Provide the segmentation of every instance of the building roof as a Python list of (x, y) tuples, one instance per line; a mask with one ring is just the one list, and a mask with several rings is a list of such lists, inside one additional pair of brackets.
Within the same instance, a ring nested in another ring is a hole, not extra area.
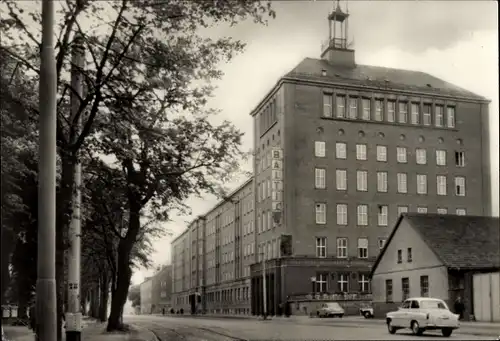
[(463, 270), (472, 269), (489, 269), (500, 268), (500, 221), (498, 217), (471, 216), (407, 213), (400, 216), (383, 249), (372, 267), (371, 276), (373, 274), (384, 255), (396, 232), (404, 219), (413, 227), (444, 265), (451, 269)]
[[(412, 92), (425, 93), (431, 95), (437, 95), (489, 102), (486, 98), (426, 73), (417, 71), (397, 69), (384, 67), (365, 65), (357, 65), (353, 68), (339, 65), (335, 65), (323, 59), (306, 58), (283, 78), (297, 78), (303, 80), (319, 81), (335, 83), (346, 85), (372, 87), (384, 89), (389, 89)], [(326, 70), (326, 75), (322, 76), (322, 70)]]

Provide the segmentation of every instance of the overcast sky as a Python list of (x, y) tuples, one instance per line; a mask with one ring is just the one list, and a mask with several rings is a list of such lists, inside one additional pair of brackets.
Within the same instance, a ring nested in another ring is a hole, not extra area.
[[(499, 123), (498, 118), (498, 41), (497, 2), (492, 1), (350, 1), (349, 5), (350, 19), (349, 36), (355, 41), (356, 63), (415, 70), (426, 72), (491, 99), (490, 116), (494, 213), (498, 216)], [(221, 109), (225, 118), (229, 119), (245, 132), (244, 149), (252, 148), (252, 121), (249, 113), (282, 75), (290, 70), (305, 57), (319, 58), (321, 41), (327, 38), (328, 30), (327, 14), (333, 7), (333, 1), (273, 1), (277, 16), (267, 27), (260, 27), (250, 22), (232, 28), (222, 27), (211, 30), (208, 34), (216, 36), (222, 35), (231, 36), (247, 43), (246, 51), (228, 64), (221, 66), (226, 76), (217, 84), (219, 88), (211, 105)], [(170, 238), (155, 241), (156, 252), (152, 258), (156, 265), (168, 263), (170, 259)], [(208, 198), (190, 200), (194, 216), (205, 213), (218, 201), (214, 198)], [(184, 230), (192, 217), (176, 217), (173, 222), (165, 225), (174, 232), (174, 237)], [(132, 283), (137, 284), (153, 273), (153, 269), (135, 272)], [(345, 9), (345, 1), (340, 2)]]

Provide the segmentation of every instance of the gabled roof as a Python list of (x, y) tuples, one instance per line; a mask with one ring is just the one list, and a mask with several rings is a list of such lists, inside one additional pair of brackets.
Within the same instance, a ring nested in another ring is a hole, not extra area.
[(471, 216), (407, 213), (400, 216), (385, 245), (374, 264), (370, 276), (372, 276), (404, 219), (413, 227), (444, 265), (451, 269), (463, 270), (472, 269), (491, 269), (500, 268), (500, 221), (498, 217)]
[[(322, 59), (306, 58), (284, 77), (286, 78), (296, 78), (306, 80), (328, 82), (357, 86), (363, 86), (423, 93), (431, 95), (436, 95), (456, 97), (478, 101), (490, 102), (485, 98), (467, 90), (423, 72), (382, 67), (366, 65), (357, 65), (353, 68), (336, 65)], [(326, 70), (326, 75), (322, 77), (322, 70)]]

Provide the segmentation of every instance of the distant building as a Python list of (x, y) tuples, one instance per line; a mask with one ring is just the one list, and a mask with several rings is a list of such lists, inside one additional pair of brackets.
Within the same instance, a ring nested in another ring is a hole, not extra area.
[(140, 284), (140, 288), (141, 306), (140, 313), (143, 314), (151, 314), (152, 312), (152, 286), (153, 282), (151, 277), (146, 277), (143, 283)]
[(377, 259), (371, 272), (374, 310), (376, 315), (383, 316), (387, 311), (397, 309), (401, 302), (410, 297), (430, 297), (443, 299), (448, 302), (450, 309), (454, 310), (454, 302), (459, 295), (465, 304), (464, 318), (468, 320), (473, 314), (476, 320), (489, 322), (500, 321), (500, 218), (485, 217), (408, 213), (399, 218), (384, 248)]
[(156, 314), (160, 314), (164, 312), (168, 313), (171, 307), (172, 285), (172, 267), (169, 265), (158, 268), (156, 273), (151, 277), (152, 283), (152, 298), (151, 302), (152, 308), (152, 313)]
[[(204, 215), (192, 222), (184, 232), (172, 242), (173, 306), (186, 312), (196, 310), (193, 294), (200, 293), (203, 311), (224, 314), (263, 314), (263, 259), (265, 263), (267, 314), (279, 314), (283, 302), (343, 297), (346, 304), (352, 307), (361, 300), (371, 300), (370, 271), (400, 214), (410, 212), (486, 216), (491, 215), (491, 195), (488, 99), (422, 72), (356, 64), (354, 51), (347, 38), (349, 15), (338, 6), (328, 17), (329, 37), (322, 47), (321, 58), (306, 58), (278, 81), (251, 113), (254, 120), (254, 175), (246, 183)], [(303, 314), (294, 303), (292, 314)]]

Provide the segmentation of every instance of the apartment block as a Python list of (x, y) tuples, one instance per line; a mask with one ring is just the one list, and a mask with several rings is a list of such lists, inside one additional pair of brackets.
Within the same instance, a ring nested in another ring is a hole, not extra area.
[(262, 315), (266, 301), (266, 313), (279, 314), (284, 301), (295, 302), (293, 314), (304, 313), (298, 303), (320, 297), (356, 301), (371, 300), (369, 273), (374, 262), (401, 213), (409, 212), (491, 216), (491, 189), (489, 149), (488, 99), (422, 72), (356, 64), (355, 55), (346, 35), (349, 16), (338, 6), (329, 16), (329, 37), (322, 47), (321, 59), (306, 58), (280, 79), (251, 113), (254, 120), (254, 177), (231, 196), (195, 222), (173, 242), (174, 276), (174, 295), (186, 312), (195, 309), (187, 296), (199, 293), (202, 311), (220, 313), (241, 313)]

